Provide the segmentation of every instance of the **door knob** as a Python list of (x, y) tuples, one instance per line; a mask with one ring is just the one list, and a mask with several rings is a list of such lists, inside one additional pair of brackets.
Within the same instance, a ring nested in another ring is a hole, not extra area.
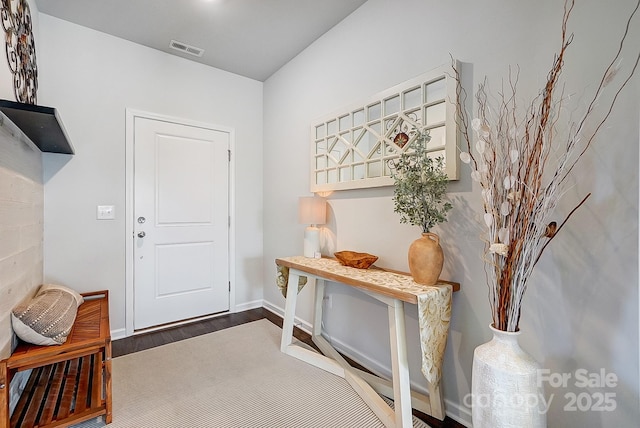
[(144, 238), (146, 235), (147, 234), (143, 231), (140, 232), (136, 235), (140, 238)]

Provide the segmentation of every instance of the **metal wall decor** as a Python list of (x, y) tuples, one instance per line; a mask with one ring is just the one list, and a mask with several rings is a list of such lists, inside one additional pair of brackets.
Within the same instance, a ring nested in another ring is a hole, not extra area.
[(458, 133), (455, 115), (456, 83), (451, 65), (444, 65), (377, 94), (367, 101), (359, 103), (319, 119), (311, 128), (310, 185), (312, 192), (320, 192), (394, 185), (389, 163), (407, 151), (411, 151), (420, 131), (428, 131), (431, 139), (427, 147), (430, 156), (443, 156), (448, 179), (458, 180), (458, 154), (457, 149)]
[(16, 0), (15, 11), (12, 6), (12, 0), (1, 0), (0, 16), (5, 34), (6, 50), (6, 55), (9, 67), (14, 77), (14, 90), (16, 101), (29, 104), (36, 104), (37, 82), (37, 71), (35, 42), (32, 30), (32, 20), (29, 6), (26, 0)]

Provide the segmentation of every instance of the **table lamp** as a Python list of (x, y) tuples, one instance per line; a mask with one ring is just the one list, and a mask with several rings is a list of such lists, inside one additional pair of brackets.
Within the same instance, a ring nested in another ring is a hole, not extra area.
[(313, 197), (299, 197), (299, 223), (308, 225), (305, 230), (304, 239), (304, 256), (313, 258), (316, 254), (320, 252), (319, 229), (317, 225), (325, 224), (326, 220), (326, 201), (324, 198), (312, 196)]

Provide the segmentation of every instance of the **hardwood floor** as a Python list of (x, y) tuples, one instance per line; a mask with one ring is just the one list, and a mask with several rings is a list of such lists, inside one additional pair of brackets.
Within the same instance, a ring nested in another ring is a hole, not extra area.
[[(152, 332), (137, 335), (113, 341), (112, 346), (113, 357), (117, 357), (189, 338), (213, 332), (265, 318), (282, 328), (282, 318), (263, 308), (259, 308), (238, 313), (228, 314), (214, 318)], [(443, 422), (415, 410), (414, 415), (427, 423), (434, 428), (464, 428), (464, 426), (447, 417)], [(313, 343), (309, 334), (295, 327), (294, 335), (298, 339), (317, 349)], [(353, 365), (362, 369), (367, 369), (346, 358)]]
[(163, 330), (136, 335), (121, 339), (112, 342), (112, 349), (113, 357), (116, 357), (174, 342), (232, 327), (265, 318), (268, 318), (266, 313), (272, 314), (264, 308), (260, 308), (238, 313), (224, 315), (206, 320), (196, 322), (175, 327), (171, 327)]

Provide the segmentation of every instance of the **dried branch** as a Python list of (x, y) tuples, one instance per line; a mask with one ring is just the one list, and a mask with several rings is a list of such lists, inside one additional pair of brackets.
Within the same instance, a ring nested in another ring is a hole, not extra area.
[[(575, 207), (558, 227), (550, 218), (564, 192), (565, 182), (610, 115), (619, 95), (636, 71), (640, 60), (639, 53), (630, 72), (614, 92), (613, 98), (604, 108), (604, 115), (596, 121), (595, 129), (587, 134), (586, 125), (592, 123), (597, 102), (615, 75), (633, 16), (640, 7), (640, 1), (629, 17), (616, 54), (603, 74), (599, 85), (584, 114), (576, 124), (569, 121), (565, 144), (559, 145), (558, 141), (562, 136), (555, 131), (566, 121), (561, 117), (565, 89), (559, 84), (566, 53), (574, 38), (567, 30), (569, 19), (574, 7), (574, 0), (565, 0), (561, 31), (560, 49), (555, 56), (544, 86), (539, 95), (531, 101), (524, 112), (519, 111), (516, 101), (519, 70), (509, 69), (509, 78), (501, 87), (496, 100), (490, 100), (486, 79), (479, 85), (476, 93), (477, 115), (471, 121), (464, 108), (467, 96), (462, 87), (459, 71), (454, 68), (457, 82), (457, 120), (468, 149), (460, 154), (461, 160), (471, 166), (473, 180), (479, 184), (482, 190), (484, 221), (487, 227), (485, 240), (486, 246), (484, 257), (493, 320), (496, 328), (508, 331), (516, 331), (519, 324), (522, 300), (527, 288), (527, 282), (542, 254), (575, 212), (587, 201), (588, 195)], [(469, 125), (477, 138), (473, 145)], [(546, 170), (554, 172), (545, 175)]]
[(562, 228), (577, 209), (581, 207), (591, 195), (589, 192), (583, 199), (580, 203), (576, 205), (561, 224), (559, 227), (553, 227), (553, 231), (547, 231), (544, 236), (550, 238), (543, 246), (540, 251), (534, 263), (534, 266), (538, 262), (544, 250), (548, 245), (551, 241)]

